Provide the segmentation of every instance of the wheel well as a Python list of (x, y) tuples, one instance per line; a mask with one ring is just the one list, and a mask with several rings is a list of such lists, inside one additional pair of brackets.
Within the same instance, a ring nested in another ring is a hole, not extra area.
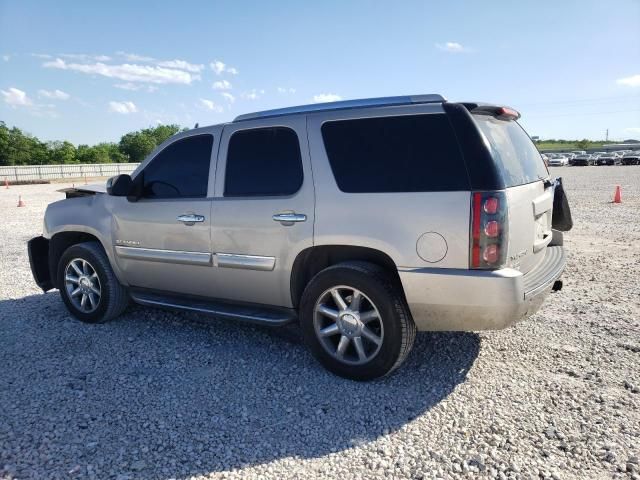
[(399, 282), (399, 277), (395, 263), (386, 253), (372, 248), (355, 246), (335, 245), (327, 245), (308, 248), (299, 253), (294, 262), (291, 275), (291, 292), (293, 305), (297, 308), (303, 292), (310, 280), (323, 269), (341, 262), (357, 260), (369, 262), (381, 266), (386, 270)]
[(59, 260), (66, 249), (73, 245), (85, 242), (94, 241), (99, 242), (98, 238), (91, 234), (83, 232), (61, 232), (54, 235), (49, 242), (49, 268), (51, 281), (56, 288), (60, 288), (57, 284), (57, 273)]

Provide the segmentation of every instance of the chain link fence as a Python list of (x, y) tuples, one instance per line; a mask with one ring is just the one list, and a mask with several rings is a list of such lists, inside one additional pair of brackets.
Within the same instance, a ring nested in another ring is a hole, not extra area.
[(23, 182), (69, 178), (98, 177), (108, 177), (124, 173), (131, 174), (139, 164), (137, 163), (109, 163), (107, 164), (76, 164), (54, 165), (7, 166), (0, 166), (0, 182), (7, 181), (11, 183), (16, 182)]

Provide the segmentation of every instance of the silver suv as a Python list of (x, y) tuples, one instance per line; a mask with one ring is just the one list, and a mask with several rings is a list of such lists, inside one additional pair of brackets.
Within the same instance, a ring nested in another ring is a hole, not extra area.
[(37, 284), (45, 291), (56, 287), (72, 315), (85, 322), (104, 322), (121, 314), (132, 300), (138, 304), (208, 313), (218, 316), (277, 327), (298, 320), (305, 343), (321, 364), (338, 375), (363, 381), (386, 375), (400, 365), (410, 351), (417, 331), (501, 329), (535, 312), (548, 292), (561, 286), (559, 279), (565, 264), (561, 233), (555, 230), (556, 216), (566, 223), (569, 205), (558, 196), (559, 182), (552, 180), (535, 146), (517, 122), (519, 113), (507, 107), (475, 103), (453, 103), (436, 94), (317, 104), (241, 115), (232, 122), (183, 132), (166, 141), (131, 174), (110, 178), (105, 187), (66, 189), (66, 199), (47, 206), (43, 235), (29, 241), (30, 264)]

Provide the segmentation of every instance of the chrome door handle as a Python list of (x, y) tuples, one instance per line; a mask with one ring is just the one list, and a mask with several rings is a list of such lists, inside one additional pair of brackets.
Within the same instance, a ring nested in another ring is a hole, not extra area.
[(205, 218), (203, 215), (191, 214), (184, 214), (177, 217), (177, 221), (182, 222), (186, 225), (192, 225), (195, 223), (199, 223), (204, 222)]
[(297, 222), (303, 222), (307, 220), (307, 216), (304, 214), (300, 214), (291, 212), (284, 213), (274, 214), (272, 218), (275, 221), (280, 222), (284, 224), (291, 224)]

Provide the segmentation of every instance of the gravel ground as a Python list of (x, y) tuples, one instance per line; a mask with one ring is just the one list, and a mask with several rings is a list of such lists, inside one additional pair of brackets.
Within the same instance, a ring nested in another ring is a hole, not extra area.
[[(0, 478), (113, 478), (117, 479), (222, 478), (550, 478), (563, 479), (640, 478), (640, 167), (558, 167), (552, 173), (563, 175), (573, 209), (575, 228), (565, 239), (570, 257), (563, 291), (552, 295), (538, 315), (502, 332), (420, 334), (407, 364), (389, 378), (370, 383), (357, 383), (337, 378), (323, 370), (298, 342), (295, 329), (277, 331), (136, 307), (115, 322), (91, 327), (71, 319), (55, 291), (42, 296), (31, 279), (24, 242), (40, 232), (45, 204), (60, 198), (59, 185), (0, 188)], [(623, 186), (623, 204), (610, 204), (615, 184)], [(16, 209), (19, 192), (28, 206)]]

